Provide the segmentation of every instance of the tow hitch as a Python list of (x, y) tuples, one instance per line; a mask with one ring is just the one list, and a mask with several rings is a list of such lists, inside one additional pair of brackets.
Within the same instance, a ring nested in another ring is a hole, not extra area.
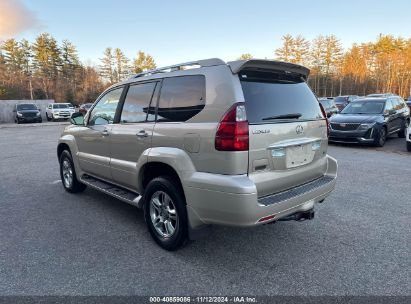
[(297, 221), (312, 220), (314, 217), (315, 211), (312, 209), (309, 210), (295, 213), (280, 219), (277, 220), (280, 221), (289, 221), (293, 220)]

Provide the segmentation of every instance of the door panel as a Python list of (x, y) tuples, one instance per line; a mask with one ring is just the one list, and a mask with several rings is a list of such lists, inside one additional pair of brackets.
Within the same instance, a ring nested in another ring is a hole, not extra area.
[(129, 86), (120, 115), (120, 120), (118, 124), (114, 124), (110, 133), (110, 149), (111, 159), (110, 164), (113, 181), (132, 190), (136, 190), (137, 186), (137, 164), (142, 153), (151, 146), (151, 142), (155, 116), (154, 108), (150, 106), (151, 100), (156, 98), (159, 87), (156, 82), (148, 82)]
[(88, 122), (84, 129), (75, 136), (79, 151), (78, 155), (81, 169), (87, 173), (107, 180), (111, 180), (110, 160), (110, 152), (109, 148), (110, 140), (109, 138), (116, 111), (123, 91), (123, 86), (109, 91), (103, 95), (92, 109), (88, 117)]

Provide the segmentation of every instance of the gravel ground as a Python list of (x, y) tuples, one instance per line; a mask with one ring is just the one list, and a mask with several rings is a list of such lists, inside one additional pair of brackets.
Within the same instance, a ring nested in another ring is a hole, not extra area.
[(0, 295), (240, 295), (411, 295), (410, 251), (411, 153), (406, 153), (404, 139), (391, 138), (384, 148), (332, 145), (328, 153), (339, 160), (339, 177), (336, 189), (324, 204), (318, 206), (315, 220), (302, 222), (285, 222), (249, 229), (213, 227), (212, 233), (204, 239), (193, 242), (178, 252), (168, 252), (161, 249), (152, 241), (144, 223), (142, 211), (90, 189), (79, 195), (67, 194), (60, 183), (56, 155), (56, 143), (63, 126), (54, 125), (35, 128), (30, 127), (2, 128), (0, 134)]

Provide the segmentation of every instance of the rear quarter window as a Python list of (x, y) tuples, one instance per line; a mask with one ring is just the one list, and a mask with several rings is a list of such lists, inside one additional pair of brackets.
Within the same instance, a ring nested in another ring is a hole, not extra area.
[(205, 106), (205, 77), (202, 75), (191, 75), (187, 76), (183, 76), (167, 78), (163, 80), (157, 112), (157, 121), (162, 122), (183, 122), (197, 115)]
[[(261, 72), (240, 72), (240, 79), (244, 95), (247, 118), (250, 124), (285, 122), (284, 120), (290, 121), (313, 120), (322, 119), (322, 113), (317, 99), (305, 81), (295, 75), (280, 74)], [(269, 117), (281, 116), (291, 114), (299, 114), (299, 119), (266, 119)]]

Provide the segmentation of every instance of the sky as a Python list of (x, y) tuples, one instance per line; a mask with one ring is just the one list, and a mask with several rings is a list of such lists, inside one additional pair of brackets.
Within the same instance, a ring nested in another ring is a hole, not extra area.
[(227, 61), (236, 59), (243, 53), (250, 53), (256, 58), (273, 58), (275, 49), (281, 46), (281, 37), (286, 34), (296, 35), (300, 34), (310, 40), (320, 34), (325, 35), (335, 34), (346, 49), (354, 42), (361, 43), (375, 40), (380, 33), (411, 38), (411, 0), (349, 0), (341, 1), (327, 0), (259, 1), (206, 0), (198, 1), (176, 0), (172, 1), (152, 0), (118, 0), (114, 1), (104, 0), (0, 0), (0, 39), (12, 37), (33, 41), (37, 34), (48, 32), (59, 41), (67, 38), (77, 46), (81, 60), (86, 63), (97, 65), (106, 47), (121, 48), (129, 58), (136, 57), (137, 51), (141, 50), (152, 55), (158, 66), (162, 66), (200, 59), (217, 57)]

